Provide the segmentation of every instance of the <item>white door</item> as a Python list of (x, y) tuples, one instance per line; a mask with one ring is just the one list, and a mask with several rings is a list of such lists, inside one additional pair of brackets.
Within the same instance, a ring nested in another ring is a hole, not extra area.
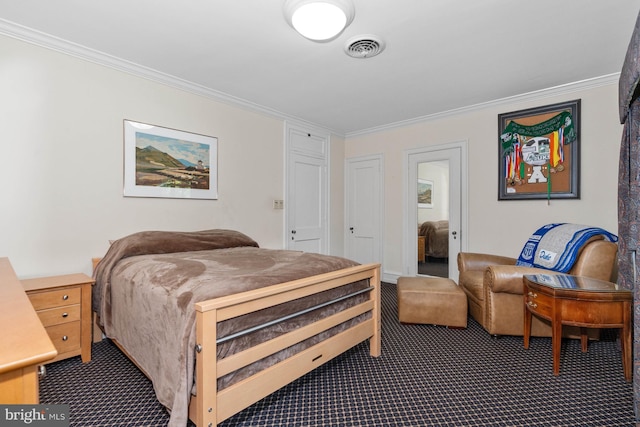
[(405, 200), (405, 209), (407, 221), (405, 232), (405, 254), (408, 259), (405, 262), (405, 269), (409, 275), (416, 275), (418, 270), (416, 261), (418, 256), (417, 233), (417, 227), (419, 223), (418, 214), (419, 209), (417, 196), (419, 179), (418, 170), (421, 164), (432, 162), (442, 165), (448, 165), (448, 218), (449, 223), (448, 246), (448, 277), (457, 281), (458, 274), (456, 261), (458, 253), (466, 248), (465, 236), (462, 231), (466, 229), (467, 219), (466, 202), (466, 167), (466, 142), (440, 145), (413, 150), (406, 153)]
[(287, 192), (286, 217), (287, 249), (326, 254), (328, 249), (328, 164), (328, 135), (315, 135), (295, 127), (287, 127)]
[(347, 189), (346, 193), (347, 205), (347, 222), (346, 257), (361, 263), (382, 263), (382, 226), (383, 198), (382, 191), (383, 185), (382, 160), (381, 156), (363, 158), (347, 160)]

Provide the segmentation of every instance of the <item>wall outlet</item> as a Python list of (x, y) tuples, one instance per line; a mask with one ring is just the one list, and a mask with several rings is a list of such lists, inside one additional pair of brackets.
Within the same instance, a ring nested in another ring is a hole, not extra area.
[(276, 209), (283, 209), (284, 207), (284, 201), (282, 200), (273, 200), (273, 208)]

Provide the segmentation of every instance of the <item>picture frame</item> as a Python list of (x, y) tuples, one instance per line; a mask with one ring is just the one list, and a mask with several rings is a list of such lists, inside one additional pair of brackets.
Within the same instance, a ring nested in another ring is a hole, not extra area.
[(418, 179), (417, 190), (417, 199), (419, 208), (433, 208), (433, 187), (434, 189), (433, 181), (422, 179)]
[(184, 198), (189, 199), (218, 199), (217, 158), (217, 138), (213, 137), (164, 127), (124, 119), (124, 197)]
[(570, 101), (517, 111), (498, 115), (499, 138), (498, 200), (520, 200), (545, 199), (549, 202), (553, 199), (580, 199), (580, 109), (581, 99)]

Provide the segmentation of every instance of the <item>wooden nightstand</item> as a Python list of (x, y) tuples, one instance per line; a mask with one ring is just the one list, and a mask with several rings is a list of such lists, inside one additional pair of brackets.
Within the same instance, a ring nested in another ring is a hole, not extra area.
[(80, 355), (84, 364), (91, 360), (92, 329), (91, 312), (91, 293), (94, 280), (85, 274), (74, 274), (28, 279), (21, 281), (29, 299), (58, 352), (58, 356), (48, 363)]
[(425, 237), (423, 236), (418, 236), (418, 242), (417, 240), (418, 248), (418, 262), (425, 262), (426, 257), (425, 256)]

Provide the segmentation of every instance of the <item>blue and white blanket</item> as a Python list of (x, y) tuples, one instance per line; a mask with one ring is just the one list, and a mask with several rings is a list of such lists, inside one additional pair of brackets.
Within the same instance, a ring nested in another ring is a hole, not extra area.
[(542, 268), (564, 273), (568, 272), (575, 262), (578, 254), (583, 245), (594, 236), (602, 236), (605, 240), (616, 243), (619, 237), (601, 228), (565, 223), (552, 223), (539, 228), (528, 240), (521, 252), (516, 265)]

